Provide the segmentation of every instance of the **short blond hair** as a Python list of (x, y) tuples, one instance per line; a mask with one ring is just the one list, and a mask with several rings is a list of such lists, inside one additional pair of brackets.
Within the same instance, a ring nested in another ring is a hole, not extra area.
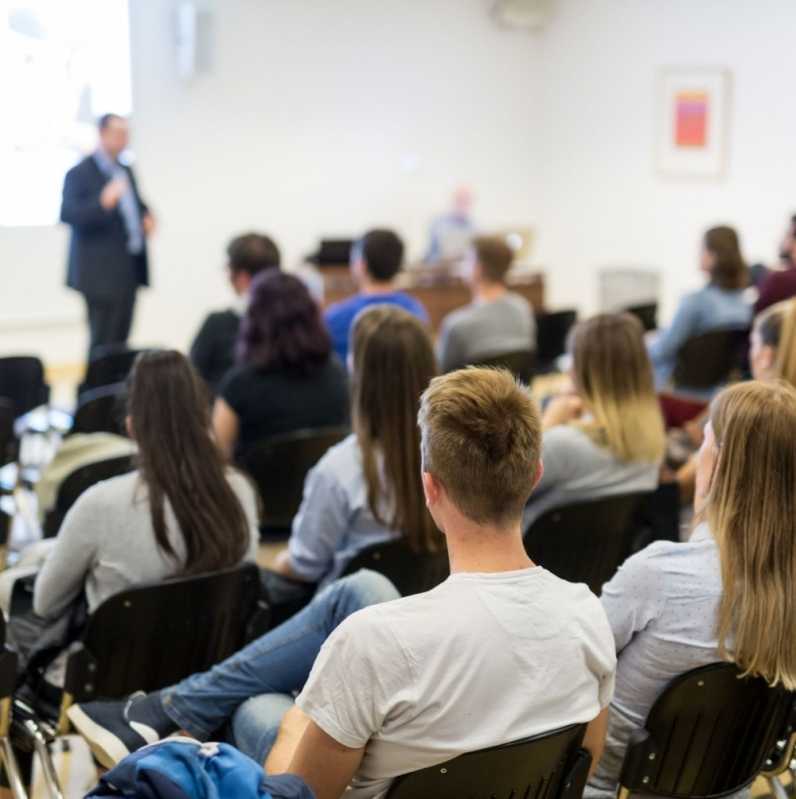
[(434, 379), (422, 396), (419, 415), (423, 469), (442, 484), (451, 500), (463, 514), (476, 523), (505, 526), (519, 519), (532, 490), (540, 459), (542, 435), (539, 413), (530, 395), (507, 370), (469, 367)]

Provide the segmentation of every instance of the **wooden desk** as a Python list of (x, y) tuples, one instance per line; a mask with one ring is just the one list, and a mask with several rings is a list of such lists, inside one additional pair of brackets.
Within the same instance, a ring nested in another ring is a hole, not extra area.
[[(429, 270), (407, 270), (401, 274), (399, 288), (411, 295), (421, 302), (429, 314), (432, 330), (436, 333), (444, 316), (454, 310), (471, 302), (471, 295), (468, 286), (459, 278), (438, 274)], [(319, 270), (324, 280), (324, 302), (326, 306), (352, 296), (357, 291), (348, 266), (325, 266)], [(518, 272), (509, 276), (508, 283), (511, 290), (526, 298), (536, 313), (544, 311), (544, 274), (539, 272)]]

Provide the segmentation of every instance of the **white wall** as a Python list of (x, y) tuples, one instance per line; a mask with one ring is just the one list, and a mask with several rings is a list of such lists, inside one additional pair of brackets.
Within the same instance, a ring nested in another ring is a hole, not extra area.
[[(605, 265), (648, 264), (664, 269), (666, 310), (670, 313), (677, 295), (701, 281), (695, 267), (700, 234), (708, 226), (724, 222), (738, 226), (748, 259), (772, 261), (788, 215), (796, 210), (796, 106), (794, 102), (793, 33), (796, 28), (796, 2), (785, 0), (560, 0), (557, 16), (539, 42), (543, 91), (537, 102), (544, 108), (544, 146), (541, 153), (544, 200), (540, 217), (539, 260), (549, 266), (553, 300), (593, 307), (597, 298), (597, 269)], [(660, 67), (718, 66), (732, 71), (729, 163), (724, 181), (674, 180), (656, 175), (654, 159), (656, 81)]]
[[(321, 235), (352, 234), (376, 222), (394, 225), (407, 236), (413, 255), (421, 251), (427, 219), (445, 203), (456, 182), (469, 181), (478, 191), (477, 217), (484, 227), (535, 223), (539, 233), (537, 260), (546, 266), (552, 304), (596, 307), (596, 269), (607, 265), (648, 264), (664, 269), (666, 307), (699, 279), (694, 267), (700, 232), (709, 225), (723, 221), (740, 227), (750, 259), (771, 259), (787, 214), (796, 210), (792, 35), (796, 25), (796, 2), (782, 0), (560, 0), (557, 15), (543, 35), (498, 30), (487, 16), (489, 0), (209, 0), (215, 24), (212, 70), (186, 85), (177, 78), (173, 42), (174, 0), (131, 0), (134, 95), (134, 142), (143, 190), (162, 221), (153, 252), (155, 288), (142, 297), (134, 341), (186, 346), (205, 310), (227, 301), (222, 271), (224, 243), (231, 234), (253, 226), (274, 232), (290, 264), (312, 249)], [(0, 351), (38, 350), (52, 362), (78, 361), (85, 345), (80, 299), (61, 287), (66, 233), (61, 228), (0, 230), (0, 256), (9, 276), (0, 295)], [(726, 179), (715, 182), (665, 179), (656, 174), (654, 160), (656, 77), (661, 66), (723, 66), (733, 73), (730, 153)]]
[[(538, 64), (532, 41), (524, 34), (499, 30), (488, 17), (486, 0), (423, 0), (380, 2), (369, 0), (226, 0), (212, 4), (214, 25), (213, 68), (187, 85), (176, 76), (173, 40), (173, 0), (131, 0), (134, 99), (134, 145), (143, 192), (161, 220), (161, 229), (153, 248), (155, 290), (145, 293), (133, 337), (138, 342), (186, 346), (206, 309), (228, 301), (222, 272), (224, 243), (231, 234), (253, 227), (274, 233), (290, 265), (314, 248), (320, 235), (354, 235), (370, 224), (391, 224), (407, 236), (413, 255), (420, 254), (428, 218), (447, 204), (450, 192), (460, 180), (478, 187), (478, 218), (485, 224), (527, 224), (537, 218), (539, 193), (534, 174), (540, 144), (536, 105)], [(0, 231), (0, 255), (19, 264), (12, 291), (0, 300), (0, 319), (9, 313), (72, 316), (72, 325), (38, 337), (49, 359), (77, 361), (84, 347), (80, 304), (58, 287), (63, 267), (63, 230)], [(3, 331), (1, 349), (19, 348), (21, 333)], [(46, 284), (46, 296), (37, 295), (36, 287)]]

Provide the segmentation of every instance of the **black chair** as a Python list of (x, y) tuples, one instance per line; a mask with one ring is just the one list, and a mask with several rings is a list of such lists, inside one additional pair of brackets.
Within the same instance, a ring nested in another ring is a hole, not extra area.
[(658, 303), (650, 303), (648, 304), (633, 305), (625, 308), (624, 311), (637, 317), (642, 324), (645, 331), (651, 331), (656, 330), (658, 326), (657, 321)]
[(17, 654), (6, 642), (6, 625), (3, 615), (0, 613), (0, 760), (7, 776), (9, 788), (14, 799), (27, 799), (24, 782), (10, 737), (11, 715), (13, 696), (17, 681)]
[(396, 778), (387, 795), (387, 799), (581, 799), (592, 758), (582, 745), (586, 725), (578, 724), (516, 742), (466, 754), (440, 764)]
[(78, 397), (89, 390), (124, 382), (127, 378), (137, 357), (143, 350), (128, 349), (127, 347), (118, 345), (110, 345), (100, 349), (87, 365), (85, 377), (78, 390)]
[(748, 348), (750, 332), (748, 328), (733, 328), (713, 331), (689, 338), (678, 351), (672, 381), (675, 389), (709, 389), (722, 385), (731, 379), (735, 373), (740, 375)]
[(342, 576), (356, 573), (361, 569), (370, 569), (386, 576), (402, 596), (406, 596), (430, 590), (443, 581), (449, 576), (449, 566), (448, 557), (445, 551), (438, 553), (414, 553), (404, 541), (398, 540), (374, 544), (362, 550), (347, 564)]
[(538, 372), (546, 372), (555, 371), (555, 362), (566, 350), (567, 338), (570, 330), (577, 320), (577, 313), (574, 309), (538, 314), (536, 318), (537, 338), (536, 358)]
[(350, 432), (348, 428), (335, 427), (305, 429), (271, 437), (253, 446), (241, 459), (241, 465), (251, 476), (257, 485), (263, 505), (263, 516), (261, 529), (265, 535), (286, 535), (301, 502), (305, 477), (311, 468), (316, 464), (329, 448), (343, 440)]
[(512, 373), (523, 383), (530, 384), (534, 376), (536, 361), (536, 354), (532, 349), (511, 351), (482, 358), (474, 359), (474, 363), (481, 366), (505, 368)]
[(126, 387), (123, 382), (86, 391), (81, 397), (75, 413), (73, 425), (69, 433), (97, 433), (101, 432), (119, 434), (123, 434), (124, 401)]
[[(747, 786), (761, 773), (770, 779), (785, 769), (793, 753), (794, 736), (793, 725), (794, 695), (781, 687), (772, 688), (760, 677), (740, 677), (741, 673), (735, 665), (728, 663), (715, 663), (688, 672), (674, 679), (658, 698), (649, 713), (643, 730), (636, 735), (627, 748), (621, 772), (618, 798), (625, 799), (632, 793), (693, 798), (726, 796)], [(782, 737), (790, 740), (775, 762), (770, 757)]]
[(97, 483), (128, 472), (134, 468), (132, 456), (120, 456), (90, 463), (76, 469), (64, 479), (59, 488), (54, 508), (46, 516), (43, 527), (45, 537), (53, 537), (57, 534), (66, 514), (83, 492)]
[(15, 417), (21, 416), (34, 408), (47, 404), (49, 400), (50, 389), (45, 381), (43, 364), (40, 359), (34, 356), (14, 356), (0, 358), (0, 396), (9, 399), (13, 404)]
[(9, 399), (4, 397), (0, 397), (0, 465), (16, 460), (18, 455), (18, 441), (15, 434), (14, 425), (16, 416), (14, 403)]
[(524, 534), (525, 549), (532, 560), (565, 580), (586, 583), (594, 593), (599, 595), (603, 584), (609, 580), (628, 556), (633, 552), (635, 539), (638, 531), (637, 514), (644, 499), (644, 492), (612, 496), (550, 510), (537, 519)]

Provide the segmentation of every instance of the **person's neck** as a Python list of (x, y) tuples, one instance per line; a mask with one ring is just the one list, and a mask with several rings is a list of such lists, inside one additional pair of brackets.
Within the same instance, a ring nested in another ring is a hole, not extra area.
[(367, 295), (375, 295), (391, 293), (395, 290), (393, 281), (378, 281), (368, 278), (363, 278), (360, 288), (360, 294)]
[(509, 292), (505, 284), (501, 283), (485, 282), (477, 282), (473, 288), (473, 293), (475, 300), (482, 302), (490, 302), (499, 299)]
[(535, 565), (528, 556), (523, 544), (520, 524), (519, 520), (509, 528), (501, 529), (491, 526), (469, 525), (465, 524), (454, 532), (446, 534), (451, 573), (493, 573), (515, 571), (531, 568)]

